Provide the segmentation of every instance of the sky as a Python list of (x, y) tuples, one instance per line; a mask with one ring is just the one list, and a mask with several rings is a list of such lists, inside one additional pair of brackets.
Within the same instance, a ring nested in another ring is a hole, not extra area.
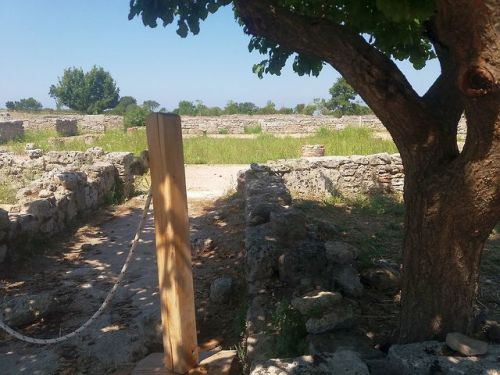
[[(33, 97), (49, 108), (55, 107), (55, 102), (48, 94), (50, 86), (56, 83), (67, 67), (80, 67), (87, 71), (95, 65), (100, 66), (109, 71), (120, 89), (120, 96), (134, 96), (140, 103), (145, 100), (155, 100), (168, 110), (174, 109), (180, 100), (200, 100), (210, 106), (223, 106), (230, 100), (252, 102), (262, 107), (270, 99), (278, 106), (294, 107), (297, 103), (310, 103), (315, 98), (329, 98), (328, 90), (340, 75), (332, 68), (326, 65), (319, 77), (300, 77), (292, 71), (290, 63), (279, 76), (266, 75), (260, 80), (252, 71), (252, 66), (265, 57), (256, 53), (249, 53), (247, 49), (249, 38), (235, 21), (230, 7), (223, 8), (202, 23), (200, 34), (183, 39), (176, 34), (174, 26), (151, 28), (145, 27), (140, 19), (128, 20), (129, 0), (0, 0), (0, 108), (4, 107), (6, 101)], [(418, 93), (423, 94), (439, 74), (439, 67), (435, 59), (422, 70), (416, 72), (408, 62), (397, 63)]]

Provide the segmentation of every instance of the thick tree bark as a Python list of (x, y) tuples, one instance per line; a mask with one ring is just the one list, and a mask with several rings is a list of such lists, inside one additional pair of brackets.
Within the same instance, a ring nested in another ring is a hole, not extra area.
[[(235, 1), (236, 9), (251, 34), (270, 39), (294, 51), (318, 57), (338, 70), (370, 106), (390, 132), (402, 156), (405, 172), (406, 231), (403, 249), (403, 281), (400, 338), (405, 342), (444, 337), (450, 331), (469, 332), (478, 285), (481, 254), (485, 241), (500, 217), (500, 96), (499, 92), (500, 64), (499, 26), (500, 0), (438, 0), (438, 11), (430, 29), (443, 72), (423, 98), (417, 95), (397, 67), (384, 55), (371, 46), (361, 37), (343, 26), (334, 24), (322, 19), (312, 19), (281, 9), (273, 0)], [(464, 109), (468, 120), (468, 132), (464, 151), (458, 152), (456, 136), (458, 121)]]

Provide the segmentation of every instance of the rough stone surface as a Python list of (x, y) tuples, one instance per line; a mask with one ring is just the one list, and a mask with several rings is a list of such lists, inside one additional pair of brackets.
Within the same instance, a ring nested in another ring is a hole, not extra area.
[(332, 277), (334, 286), (339, 288), (343, 294), (353, 297), (358, 297), (362, 295), (364, 289), (362, 284), (361, 284), (359, 275), (356, 269), (349, 265), (341, 265), (332, 267)]
[(312, 196), (321, 197), (334, 195), (353, 196), (369, 193), (402, 193), (404, 184), (404, 174), (400, 154), (379, 154), (363, 156), (332, 156), (302, 159), (273, 161), (267, 164), (271, 170), (279, 174), (283, 179), (286, 185), (296, 196), (308, 198)]
[(234, 289), (234, 280), (230, 277), (222, 277), (215, 279), (212, 283), (210, 287), (210, 300), (215, 303), (226, 303), (230, 300), (232, 293)]
[(329, 374), (342, 375), (369, 375), (367, 366), (359, 357), (356, 353), (346, 350), (335, 353), (324, 353), (313, 356), (304, 356), (291, 359), (273, 359), (263, 362), (254, 364), (249, 375), (283, 375), (287, 374), (300, 375), (325, 375)]
[(500, 375), (500, 364), (497, 359), (500, 355), (500, 345), (491, 345), (487, 355), (479, 357), (450, 356), (449, 351), (445, 343), (434, 341), (428, 341), (419, 343), (404, 345), (394, 345), (389, 349), (388, 358), (394, 365), (399, 366), (400, 374), (405, 375), (427, 375), (432, 374), (461, 375)]
[(325, 244), (325, 252), (327, 260), (332, 263), (342, 265), (348, 264), (352, 264), (355, 259), (359, 256), (359, 250), (355, 247), (347, 243), (340, 241), (326, 241)]
[(393, 268), (385, 267), (375, 267), (366, 269), (361, 272), (361, 282), (365, 285), (369, 287), (384, 291), (396, 291), (400, 289), (401, 280), (401, 276), (399, 270)]
[(335, 352), (339, 350), (350, 350), (358, 353), (363, 360), (383, 358), (383, 352), (374, 348), (374, 342), (364, 334), (355, 330), (340, 330), (321, 334), (311, 334), (306, 337), (309, 344), (309, 352), (312, 354), (316, 354), (324, 352)]
[(320, 286), (326, 278), (327, 271), (326, 264), (326, 260), (323, 246), (316, 242), (304, 241), (297, 244), (295, 248), (287, 249), (279, 258), (279, 279), (284, 282), (292, 286), (300, 285), (302, 280), (306, 278), (311, 280), (315, 285)]
[(347, 304), (337, 306), (334, 310), (329, 312), (325, 314), (319, 318), (311, 318), (306, 321), (306, 329), (308, 333), (313, 334), (319, 334), (331, 331), (337, 329), (343, 329), (352, 327), (354, 323), (355, 319), (354, 312), (352, 306)]
[(77, 124), (77, 120), (75, 119), (56, 119), (55, 124), (55, 128), (58, 134), (59, 135), (65, 137), (76, 136), (78, 132)]
[[(105, 154), (100, 148), (92, 148), (84, 152), (68, 151), (60, 152), (52, 151), (33, 159), (9, 153), (0, 153), (0, 179), (8, 175), (14, 189), (19, 189), (16, 195), (17, 203), (9, 207), (8, 211), (0, 209), (0, 247), (2, 247), (2, 259), (21, 256), (25, 245), (33, 240), (42, 240), (64, 230), (79, 216), (117, 199), (129, 197), (132, 191), (134, 177), (129, 167), (134, 158), (131, 153), (115, 153)], [(25, 175), (32, 175), (36, 178), (27, 181)], [(35, 149), (27, 152), (36, 152), (39, 150)]]
[(33, 323), (36, 320), (53, 311), (57, 304), (52, 294), (48, 292), (41, 292), (41, 293), (34, 295), (17, 296), (10, 300), (1, 304), (0, 307), (4, 322), (10, 326), (17, 327)]
[(465, 356), (472, 356), (483, 355), (487, 353), (488, 349), (488, 343), (478, 340), (474, 339), (462, 334), (457, 332), (448, 333), (446, 337), (446, 343), (452, 350), (456, 351)]
[(7, 142), (14, 139), (22, 137), (24, 133), (23, 121), (5, 121), (2, 119), (0, 119), (0, 143)]
[(498, 322), (489, 320), (491, 321), (486, 321), (485, 327), (485, 331), (488, 338), (490, 340), (495, 343), (500, 343), (500, 325)]
[(291, 303), (294, 308), (299, 311), (302, 315), (307, 316), (322, 314), (326, 311), (328, 311), (332, 309), (339, 304), (342, 300), (342, 296), (339, 292), (321, 291), (313, 291), (301, 297), (297, 297), (293, 299)]

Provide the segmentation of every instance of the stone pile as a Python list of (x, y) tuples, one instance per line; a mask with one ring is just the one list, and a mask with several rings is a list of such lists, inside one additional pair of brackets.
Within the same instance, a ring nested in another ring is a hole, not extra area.
[(61, 152), (52, 151), (35, 159), (20, 159), (10, 154), (0, 154), (0, 170), (3, 175), (22, 176), (28, 172), (42, 176), (19, 189), (16, 195), (16, 204), (0, 211), (0, 263), (8, 257), (17, 258), (19, 251), (31, 243), (51, 236), (66, 229), (78, 217), (114, 201), (129, 197), (133, 192), (132, 164), (137, 161), (131, 153), (117, 152), (105, 154), (101, 148), (92, 148), (84, 152), (71, 151)]
[(15, 120), (8, 120), (6, 121), (2, 119), (0, 121), (0, 143), (8, 142), (8, 141), (20, 138), (24, 135), (23, 121)]

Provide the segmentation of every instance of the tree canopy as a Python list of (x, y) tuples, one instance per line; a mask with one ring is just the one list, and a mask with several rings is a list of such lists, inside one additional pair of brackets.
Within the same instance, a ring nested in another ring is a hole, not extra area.
[[(140, 16), (146, 26), (156, 27), (159, 20), (165, 26), (176, 22), (178, 34), (182, 37), (200, 32), (200, 22), (223, 6), (232, 3), (235, 16), (246, 33), (251, 35), (249, 50), (263, 53), (267, 57), (252, 68), (256, 74), (279, 74), (289, 58), (293, 58), (293, 69), (300, 75), (307, 74), (318, 75), (325, 63), (338, 71), (379, 118), (390, 133), (399, 150), (405, 172), (404, 196), (406, 208), (399, 339), (404, 342), (440, 338), (453, 331), (470, 332), (473, 326), (474, 306), (479, 285), (481, 255), (486, 240), (500, 218), (500, 43), (498, 36), (499, 0), (251, 0), (205, 0), (191, 1), (169, 0), (131, 0), (129, 18)], [(415, 68), (422, 68), (428, 60), (437, 57), (442, 72), (424, 95), (417, 94), (392, 59), (409, 60)], [(467, 137), (462, 151), (457, 147), (457, 132), (459, 120), (464, 112), (467, 119)]]
[(85, 73), (82, 68), (71, 68), (65, 69), (63, 75), (58, 81), (57, 85), (51, 85), (49, 92), (50, 96), (57, 100), (58, 105), (63, 105), (68, 107), (73, 110), (90, 114), (98, 114), (107, 109), (113, 108), (118, 104), (119, 96), (119, 90), (110, 73), (106, 71), (101, 67), (94, 66), (90, 71)]

